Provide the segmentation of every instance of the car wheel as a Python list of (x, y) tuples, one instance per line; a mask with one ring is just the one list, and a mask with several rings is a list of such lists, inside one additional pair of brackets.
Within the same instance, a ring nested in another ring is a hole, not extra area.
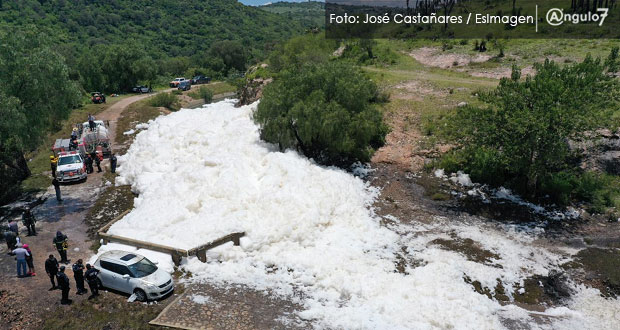
[(104, 287), (100, 279), (98, 277), (96, 281), (97, 287), (99, 289), (104, 289)]
[(136, 289), (135, 288), (134, 293), (136, 296), (136, 300), (142, 302), (146, 302), (147, 300), (147, 296), (145, 292), (143, 290), (139, 289)]

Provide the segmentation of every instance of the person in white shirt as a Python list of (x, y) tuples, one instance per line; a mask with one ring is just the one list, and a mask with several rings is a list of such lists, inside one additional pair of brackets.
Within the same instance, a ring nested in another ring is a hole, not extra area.
[(26, 249), (24, 249), (22, 244), (18, 243), (16, 249), (12, 251), (16, 257), (17, 263), (17, 276), (21, 278), (21, 277), (25, 277), (27, 272), (27, 264), (26, 257), (31, 255), (29, 253)]

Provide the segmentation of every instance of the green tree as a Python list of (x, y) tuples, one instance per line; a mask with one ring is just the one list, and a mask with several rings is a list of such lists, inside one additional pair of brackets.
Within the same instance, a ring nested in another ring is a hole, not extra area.
[(133, 47), (129, 44), (115, 45), (107, 47), (105, 52), (101, 61), (101, 72), (105, 79), (105, 90), (109, 92), (117, 92), (130, 90), (134, 86), (141, 80), (148, 76), (152, 79), (151, 69), (154, 63), (151, 59), (147, 57), (145, 52), (139, 48)]
[(373, 104), (377, 98), (377, 89), (374, 83), (352, 66), (342, 63), (327, 63), (307, 65), (300, 68), (282, 72), (275, 81), (265, 88), (262, 100), (253, 118), (260, 126), (260, 132), (262, 140), (279, 145), (280, 150), (296, 149), (319, 163), (344, 166), (357, 161), (368, 161), (376, 149), (382, 145), (388, 130), (382, 119), (381, 113)]
[(213, 97), (213, 93), (211, 90), (204, 86), (201, 86), (198, 90), (198, 95), (204, 100), (205, 104), (208, 104), (212, 102)]
[(80, 95), (77, 83), (69, 79), (68, 69), (63, 59), (36, 30), (0, 32), (0, 90), (0, 179), (1, 184), (0, 201), (18, 190), (14, 186), (31, 174), (22, 153), (35, 148), (44, 136), (53, 129), (59, 129), (61, 120), (66, 119), (71, 109), (80, 104)]
[(212, 59), (207, 64), (211, 66), (216, 71), (222, 71), (225, 76), (232, 70), (245, 71), (247, 60), (247, 56), (245, 48), (239, 41), (226, 40), (213, 43), (206, 54)]
[(576, 168), (570, 161), (572, 154), (567, 141), (584, 138), (584, 133), (605, 124), (618, 103), (618, 82), (608, 75), (606, 65), (588, 56), (583, 62), (563, 67), (551, 61), (536, 65), (537, 75), (522, 80), (520, 71), (514, 68), (511, 79), (502, 79), (497, 89), (489, 93), (482, 93), (479, 98), (486, 103), (486, 107), (459, 107), (454, 115), (448, 119), (447, 131), (462, 147), (457, 156), (462, 161), (462, 165), (476, 180), (496, 184), (507, 184), (533, 199), (540, 191), (542, 183), (555, 173)]
[(286, 44), (270, 54), (269, 58), (269, 62), (271, 69), (277, 72), (286, 68), (291, 67), (299, 68), (306, 63), (320, 63), (327, 62), (334, 51), (338, 46), (338, 41), (331, 39), (326, 39), (324, 36), (316, 34), (308, 34), (290, 39)]

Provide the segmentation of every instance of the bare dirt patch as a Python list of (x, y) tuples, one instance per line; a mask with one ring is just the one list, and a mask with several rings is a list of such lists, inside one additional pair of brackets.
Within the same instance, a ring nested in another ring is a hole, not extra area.
[[(477, 77), (497, 79), (506, 78), (510, 78), (512, 73), (512, 69), (505, 67), (501, 67), (499, 68), (483, 70), (476, 70), (469, 68), (460, 68), (456, 71), (466, 72), (472, 76)], [(533, 75), (537, 72), (535, 70), (531, 65), (521, 69), (521, 76), (524, 77), (528, 75)]]
[(403, 82), (393, 87), (394, 91), (390, 96), (396, 99), (422, 101), (425, 96), (430, 96), (443, 97), (447, 95), (448, 91), (434, 89), (434, 88), (428, 85), (423, 85), (421, 81), (415, 80)]
[(465, 66), (471, 63), (480, 63), (485, 62), (491, 59), (491, 55), (481, 53), (475, 55), (447, 53), (443, 53), (440, 49), (432, 47), (423, 47), (412, 51), (408, 54), (419, 62), (427, 66), (443, 68), (444, 69), (456, 66)]

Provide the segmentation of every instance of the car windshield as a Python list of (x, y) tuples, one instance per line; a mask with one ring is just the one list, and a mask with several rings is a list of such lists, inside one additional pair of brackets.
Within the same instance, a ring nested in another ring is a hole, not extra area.
[(73, 156), (68, 156), (59, 158), (58, 163), (58, 165), (77, 164), (81, 163), (81, 160), (79, 156), (77, 155), (71, 155)]
[(133, 264), (128, 266), (131, 272), (134, 276), (134, 277), (139, 278), (147, 276), (153, 273), (158, 269), (157, 266), (150, 261), (146, 258), (144, 258), (139, 261)]

